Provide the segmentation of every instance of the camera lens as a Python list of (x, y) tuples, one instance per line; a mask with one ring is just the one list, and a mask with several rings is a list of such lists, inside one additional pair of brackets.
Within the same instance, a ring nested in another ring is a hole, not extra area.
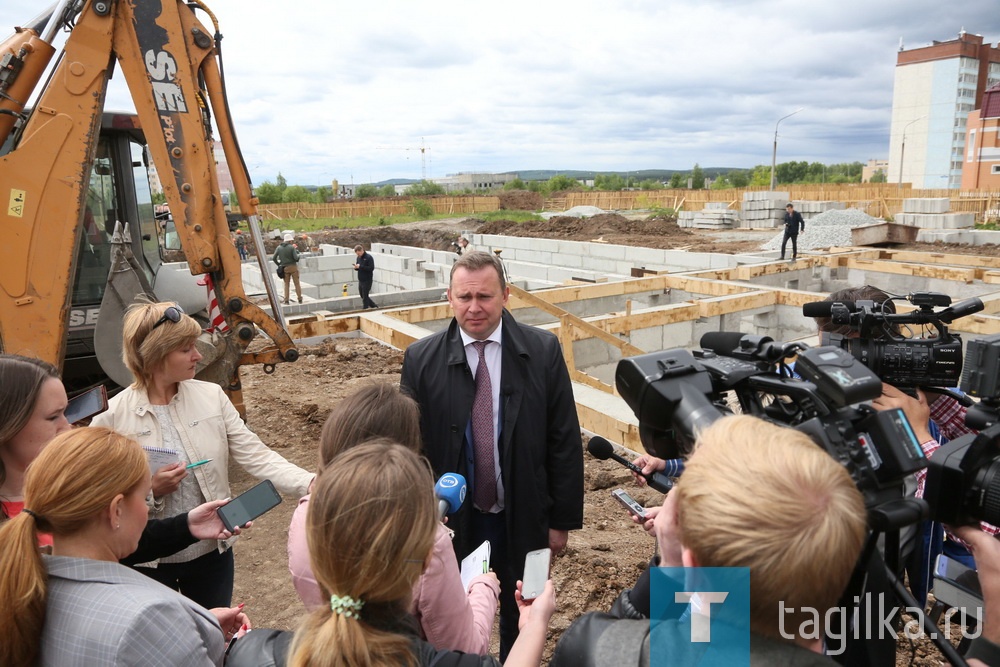
[(976, 518), (995, 525), (1000, 524), (1000, 458), (995, 458), (978, 470), (969, 496), (970, 514)]

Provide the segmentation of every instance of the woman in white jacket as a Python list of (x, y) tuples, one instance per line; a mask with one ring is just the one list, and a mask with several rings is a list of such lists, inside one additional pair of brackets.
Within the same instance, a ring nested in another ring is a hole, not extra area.
[[(153, 471), (151, 517), (166, 518), (187, 511), (207, 501), (230, 497), (228, 470), (230, 456), (256, 479), (270, 479), (282, 494), (304, 496), (314, 475), (294, 465), (267, 447), (245, 424), (219, 385), (193, 380), (201, 356), (194, 344), (201, 331), (197, 322), (172, 303), (136, 304), (125, 316), (123, 336), (123, 357), (134, 378), (134, 383), (111, 400), (108, 411), (94, 418), (93, 425), (107, 427), (138, 441), (147, 452), (155, 448), (169, 451), (165, 458), (177, 460)], [(203, 540), (170, 557), (136, 569), (208, 608), (231, 605), (234, 571), (231, 541)], [(187, 470), (186, 465), (206, 461), (210, 461)]]

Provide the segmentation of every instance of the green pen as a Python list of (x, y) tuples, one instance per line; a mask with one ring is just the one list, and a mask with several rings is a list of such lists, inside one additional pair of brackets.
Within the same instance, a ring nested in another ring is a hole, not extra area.
[(206, 459), (200, 461), (191, 463), (186, 466), (186, 469), (191, 469), (209, 463), (214, 459)]

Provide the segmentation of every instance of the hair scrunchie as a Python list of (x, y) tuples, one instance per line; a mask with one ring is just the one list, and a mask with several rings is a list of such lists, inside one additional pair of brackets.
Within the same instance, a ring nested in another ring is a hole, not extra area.
[(355, 599), (348, 595), (341, 596), (335, 595), (331, 595), (330, 599), (331, 611), (348, 618), (359, 618), (359, 614), (364, 605), (363, 601)]

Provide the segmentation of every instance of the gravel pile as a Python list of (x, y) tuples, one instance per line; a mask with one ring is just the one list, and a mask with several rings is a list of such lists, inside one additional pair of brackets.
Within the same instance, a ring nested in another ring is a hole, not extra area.
[[(849, 208), (841, 210), (828, 210), (807, 221), (805, 231), (799, 234), (797, 241), (799, 251), (826, 248), (834, 246), (852, 246), (851, 232), (853, 228), (877, 223), (881, 221), (872, 217), (859, 210)], [(780, 250), (783, 234), (783, 231), (761, 246), (761, 250)], [(789, 244), (788, 253), (792, 249)]]

